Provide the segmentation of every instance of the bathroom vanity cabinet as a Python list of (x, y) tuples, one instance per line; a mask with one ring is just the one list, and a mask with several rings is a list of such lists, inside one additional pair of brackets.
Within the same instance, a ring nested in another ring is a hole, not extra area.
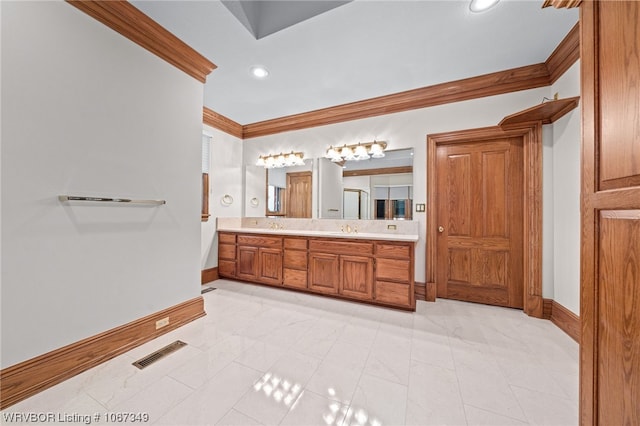
[(414, 285), (414, 248), (415, 242), (356, 238), (307, 236), (228, 232), (219, 232), (219, 257), (218, 270), (220, 277), (229, 278), (322, 294), (334, 297), (406, 309), (415, 310)]

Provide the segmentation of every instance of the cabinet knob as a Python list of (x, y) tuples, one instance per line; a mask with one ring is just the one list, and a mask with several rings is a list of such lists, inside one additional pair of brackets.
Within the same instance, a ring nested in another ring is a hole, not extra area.
[(443, 226), (439, 226), (438, 228), (438, 232), (441, 233), (445, 232), (444, 231), (444, 227)]

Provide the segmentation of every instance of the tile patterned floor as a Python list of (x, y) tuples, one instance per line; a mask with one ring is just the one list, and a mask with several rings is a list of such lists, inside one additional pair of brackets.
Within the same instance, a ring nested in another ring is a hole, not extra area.
[[(529, 318), (520, 311), (439, 299), (436, 303), (419, 302), (415, 314), (224, 280), (209, 284), (218, 290), (204, 294), (207, 316), (146, 344), (9, 408), (2, 415), (2, 424), (11, 424), (6, 416), (13, 412), (45, 412), (78, 414), (140, 412), (149, 413), (149, 424), (160, 425), (563, 425), (578, 425), (578, 345), (549, 321)], [(144, 370), (137, 370), (131, 363), (179, 338), (189, 345)], [(99, 423), (90, 417), (91, 424), (108, 424), (103, 417)]]

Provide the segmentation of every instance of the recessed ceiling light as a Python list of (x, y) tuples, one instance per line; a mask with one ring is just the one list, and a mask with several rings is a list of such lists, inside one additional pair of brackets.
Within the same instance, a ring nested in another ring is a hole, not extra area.
[(496, 5), (499, 1), (500, 0), (471, 0), (469, 7), (470, 10), (475, 13), (483, 12), (491, 8)]
[(269, 71), (263, 66), (255, 65), (257, 66), (253, 66), (250, 68), (250, 72), (252, 76), (258, 79), (264, 79), (268, 77), (269, 73)]

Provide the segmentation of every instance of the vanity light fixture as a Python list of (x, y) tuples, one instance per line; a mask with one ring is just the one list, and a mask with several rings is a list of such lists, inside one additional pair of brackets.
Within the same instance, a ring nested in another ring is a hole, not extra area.
[(291, 151), (290, 153), (271, 154), (262, 156), (260, 156), (256, 164), (265, 168), (278, 168), (294, 166), (300, 166), (305, 164), (303, 159), (304, 157), (304, 153)]
[(500, 0), (471, 0), (469, 7), (471, 11), (471, 12), (478, 13), (483, 12), (491, 8), (496, 5), (499, 1)]
[(370, 158), (381, 158), (385, 156), (384, 151), (387, 146), (386, 142), (373, 140), (375, 141), (370, 142), (347, 145), (346, 144), (341, 147), (337, 146), (330, 146), (325, 155), (325, 158), (329, 159), (333, 162), (354, 161), (366, 160)]

